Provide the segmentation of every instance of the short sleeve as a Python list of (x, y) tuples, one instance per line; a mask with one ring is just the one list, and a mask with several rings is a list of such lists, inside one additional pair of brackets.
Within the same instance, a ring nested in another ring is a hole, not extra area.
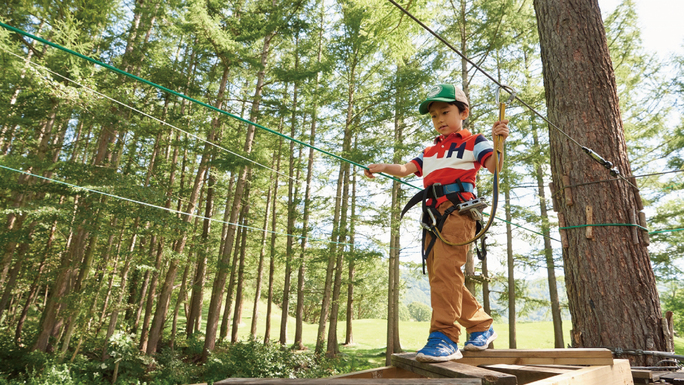
[(415, 164), (417, 168), (417, 170), (414, 174), (418, 177), (422, 177), (423, 167), (423, 158), (424, 152), (422, 152), (419, 156), (411, 160), (411, 162)]

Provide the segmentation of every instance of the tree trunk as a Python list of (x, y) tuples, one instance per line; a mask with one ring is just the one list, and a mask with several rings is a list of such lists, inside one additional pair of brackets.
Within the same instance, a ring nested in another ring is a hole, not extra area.
[(177, 320), (179, 311), (181, 304), (185, 301), (186, 297), (186, 285), (189, 269), (190, 264), (187, 262), (183, 275), (182, 282), (176, 304), (173, 311), (172, 328), (169, 345), (171, 349), (173, 349), (177, 330)]
[[(627, 349), (666, 350), (659, 298), (647, 248), (642, 235), (632, 238), (632, 226), (605, 226), (569, 229), (564, 231), (569, 247), (563, 250), (566, 284), (573, 327), (572, 345), (578, 347), (616, 347)], [(624, 174), (631, 174), (619, 109), (616, 84), (600, 12), (597, 1), (564, 0), (560, 1), (535, 0), (534, 5), (538, 22), (545, 89), (549, 120), (582, 143), (591, 143), (593, 150), (610, 160)], [(570, 185), (606, 179), (607, 170), (584, 154), (582, 149), (550, 128), (551, 166), (554, 185), (558, 188), (568, 187), (565, 194), (572, 194), (572, 202), (564, 195), (560, 195), (559, 218), (562, 227), (591, 224), (632, 223), (640, 198), (637, 191), (624, 180), (569, 188)], [(656, 360), (650, 357), (629, 357), (632, 363), (641, 366), (654, 365)]]
[(335, 196), (335, 206), (333, 216), (333, 230), (329, 246), (329, 250), (328, 262), (326, 270), (326, 277), (324, 285), (323, 296), (319, 320), (315, 352), (317, 354), (322, 354), (325, 343), (325, 331), (330, 309), (330, 302), (332, 294), (332, 282), (335, 265), (335, 260), (337, 247), (336, 243), (338, 238), (340, 211), (342, 196), (342, 190), (344, 171), (344, 164), (341, 163), (338, 178), (337, 188)]
[(251, 325), (250, 330), (250, 336), (256, 341), (257, 324), (259, 313), (259, 306), (261, 297), (263, 278), (263, 273), (265, 257), (266, 237), (268, 228), (269, 210), (272, 194), (272, 187), (269, 186), (266, 200), (262, 235), (259, 259), (258, 263), (257, 274), (255, 285), (255, 294), (254, 299)]
[[(276, 247), (277, 213), (277, 201), (279, 181), (279, 175), (283, 141), (282, 136), (279, 141), (278, 150), (278, 154), (276, 158), (276, 172), (273, 184), (273, 193), (271, 221), (271, 236), (270, 245), (268, 293), (267, 300), (267, 310), (265, 320), (264, 344), (270, 343), (271, 316), (272, 312), (275, 266)], [(281, 116), (279, 127), (279, 132), (282, 132), (283, 126), (283, 120)]]
[[(235, 226), (229, 226), (223, 252), (219, 258), (217, 271), (212, 289), (212, 293), (207, 320), (207, 326), (205, 336), (205, 343), (202, 356), (204, 362), (215, 345), (223, 290), (227, 276), (227, 268), (232, 250), (231, 249), (235, 234)], [(258, 115), (265, 75), (265, 70), (268, 59), (271, 40), (275, 35), (275, 31), (267, 35), (264, 39), (261, 55), (261, 61), (262, 69), (258, 72), (257, 81), (252, 107), (250, 114), (250, 120), (255, 122)], [(234, 224), (237, 219), (246, 183), (250, 168), (249, 166), (245, 166), (240, 172), (235, 192), (230, 222)], [(249, 125), (246, 136), (245, 143), (243, 150), (246, 155), (250, 155), (252, 151), (252, 147), (256, 128), (254, 125)]]
[(339, 300), (342, 283), (342, 276), (345, 248), (344, 244), (347, 239), (347, 217), (349, 194), (349, 179), (350, 167), (348, 163), (343, 163), (344, 173), (342, 179), (338, 182), (343, 185), (340, 226), (339, 226), (337, 242), (339, 243), (336, 254), (334, 282), (332, 294), (330, 317), (330, 323), (328, 333), (326, 356), (333, 357), (340, 353), (337, 334), (337, 323), (339, 316)]
[[(557, 287), (557, 282), (555, 272), (555, 266), (550, 236), (550, 230), (547, 206), (545, 195), (545, 186), (543, 178), (543, 171), (541, 163), (536, 164), (536, 173), (537, 185), (539, 193), (542, 233), (545, 235), (544, 240), (544, 247), (545, 259), (547, 267), (547, 276), (552, 313), (552, 317), (554, 329), (554, 348), (565, 348), (562, 327), (562, 317)], [(534, 129), (533, 134), (534, 145), (539, 151), (538, 133)]]
[[(231, 343), (234, 343), (238, 341), (238, 329), (241, 319), (243, 300), (244, 273), (245, 267), (245, 263), (247, 234), (249, 223), (249, 211), (250, 207), (249, 200), (250, 185), (248, 187), (243, 208), (244, 212), (243, 226), (244, 224), (239, 256), (238, 265), (233, 267), (234, 271), (237, 266), (237, 274), (235, 300), (235, 306), (231, 331)], [(251, 180), (251, 172), (248, 179)]]
[[(287, 233), (289, 234), (286, 241), (285, 269), (281, 310), (280, 335), (279, 341), (281, 345), (286, 345), (287, 341), (287, 324), (289, 312), (290, 293), (294, 238), (293, 238), (295, 223), (295, 201), (296, 199), (294, 186), (295, 152), (294, 141), (290, 141), (289, 151), (290, 149), (289, 166), (287, 221)], [(293, 89), (293, 96), (290, 137), (295, 137), (296, 130), (297, 99), (298, 85), (295, 81)], [(299, 60), (299, 55), (295, 52), (295, 63), (294, 70), (297, 71)], [(295, 43), (298, 45), (298, 38)]]
[(350, 253), (348, 274), (347, 291), (346, 324), (346, 333), (344, 345), (354, 345), (352, 324), (353, 318), (354, 289), (355, 267), (355, 262), (356, 258), (355, 253), (355, 232), (356, 210), (356, 187), (357, 183), (356, 166), (352, 173), (352, 202), (350, 218), (350, 235), (349, 239), (350, 247)]
[[(237, 246), (242, 244), (242, 240), (246, 235), (246, 228), (241, 226), (236, 232), (235, 246), (232, 259), (230, 266), (230, 275), (226, 292), (225, 306), (219, 334), (219, 341), (223, 341), (226, 337), (228, 333), (228, 326), (230, 323), (233, 312), (233, 303), (235, 288), (236, 276), (239, 256), (241, 249)], [(242, 224), (245, 222), (246, 206), (243, 205), (241, 209), (239, 218), (237, 223)], [(228, 250), (233, 246), (227, 245)]]
[(507, 255), (507, 269), (508, 291), (508, 313), (509, 335), (509, 349), (517, 349), (516, 316), (516, 291), (514, 271), (514, 261), (512, 239), (512, 228), (511, 224), (512, 218), (510, 203), (510, 173), (508, 165), (510, 163), (505, 163), (503, 172), (506, 177), (504, 188), (506, 225)]

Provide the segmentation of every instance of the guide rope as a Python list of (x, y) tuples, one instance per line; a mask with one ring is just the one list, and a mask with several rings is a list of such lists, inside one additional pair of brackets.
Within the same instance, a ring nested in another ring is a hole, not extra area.
[[(579, 147), (593, 159), (611, 171), (611, 175), (616, 176), (635, 188), (638, 188), (618, 172), (620, 171), (613, 167), (612, 163), (606, 160), (594, 151), (583, 145), (573, 138), (559, 127), (553, 123), (518, 96), (514, 94), (514, 99), (518, 101), (536, 115), (542, 119), (553, 128)], [(404, 8), (394, 0), (387, 0), (412, 19), (424, 29), (435, 37), (484, 75), (501, 88), (505, 89), (504, 85), (463, 54), (445, 39), (430, 28)]]
[[(227, 152), (242, 159), (269, 170), (280, 175), (299, 182), (303, 182), (305, 181), (287, 175), (268, 166), (262, 164), (245, 156), (230, 150), (220, 145), (210, 141), (167, 122), (157, 118), (125, 103), (101, 93), (91, 88), (68, 77), (51, 70), (49, 68), (33, 62), (27, 62), (32, 66), (40, 68), (67, 81), (75, 84), (101, 97), (116, 103), (153, 120), (177, 130), (193, 138)], [(16, 54), (1, 48), (0, 49), (4, 52), (23, 60), (25, 59)]]
[(329, 243), (352, 246), (353, 244), (344, 242), (340, 242), (302, 236), (298, 235), (275, 231), (259, 228), (242, 224), (229, 222), (196, 214), (173, 209), (129, 198), (124, 197), (109, 193), (81, 186), (67, 182), (24, 171), (20, 170), (0, 164), (0, 168), (13, 172), (40, 179), (50, 182), (67, 186), (71, 188), (101, 195), (128, 202), (166, 211), (172, 213), (210, 221), (218, 223), (230, 225), (255, 231), (259, 231), (271, 234), (281, 235), (301, 239), (306, 239), (311, 242)]
[[(306, 147), (310, 148), (341, 161), (354, 165), (363, 169), (368, 169), (367, 167), (350, 160), (284, 134), (221, 109), (178, 92), (152, 82), (95, 59), (39, 37), (15, 27), (0, 22), (0, 26), (4, 28), (68, 53), (110, 70), (158, 89), (220, 113), (242, 122), (261, 129)], [(415, 188), (419, 188), (385, 173), (379, 173), (380, 175)]]

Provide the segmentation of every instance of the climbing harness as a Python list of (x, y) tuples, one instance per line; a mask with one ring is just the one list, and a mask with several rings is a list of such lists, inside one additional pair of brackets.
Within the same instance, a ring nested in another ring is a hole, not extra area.
[[(493, 138), (494, 179), (491, 213), (486, 224), (482, 225), (482, 211), (488, 204), (484, 198), (476, 198), (466, 201), (461, 193), (465, 192), (472, 193), (474, 189), (472, 184), (456, 180), (454, 184), (444, 185), (436, 183), (426, 188), (412, 197), (402, 210), (401, 217), (418, 202), (422, 202), (423, 211), (420, 222), (423, 232), (422, 251), (423, 273), (425, 273), (425, 262), (438, 237), (444, 243), (451, 246), (461, 246), (469, 244), (481, 238), (486, 233), (493, 222), (498, 205), (500, 163), (499, 165), (499, 154), (504, 154), (503, 139), (501, 135), (497, 135)], [(476, 235), (471, 239), (464, 242), (449, 242), (443, 237), (441, 232), (447, 217), (457, 210), (459, 215), (469, 215), (476, 223)], [(497, 89), (496, 102), (499, 107), (499, 121), (504, 120), (506, 104), (514, 100), (517, 92), (509, 86), (503, 85)], [(437, 208), (437, 199), (444, 196), (454, 204), (440, 214)], [(507, 101), (499, 101), (499, 95), (502, 88), (511, 95)], [(425, 245), (428, 232), (433, 234), (427, 248)]]

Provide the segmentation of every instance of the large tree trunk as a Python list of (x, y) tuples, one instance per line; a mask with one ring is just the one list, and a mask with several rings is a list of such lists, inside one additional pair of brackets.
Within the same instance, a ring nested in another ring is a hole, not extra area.
[[(632, 237), (632, 226), (604, 226), (562, 230), (569, 246), (563, 250), (566, 284), (573, 326), (572, 345), (578, 347), (616, 347), (628, 349), (665, 350), (666, 345), (662, 327), (662, 317), (656, 284), (643, 235)], [(535, 0), (549, 120), (582, 143), (591, 144), (592, 149), (614, 163), (623, 174), (631, 173), (620, 115), (615, 78), (607, 46), (605, 32), (597, 1), (564, 0), (560, 1)], [(554, 185), (558, 188), (568, 187), (559, 206), (559, 222), (562, 227), (590, 224), (633, 223), (640, 198), (637, 191), (624, 180), (569, 188), (570, 185), (606, 179), (607, 170), (583, 153), (582, 149), (554, 130), (550, 128), (551, 164)], [(655, 359), (640, 356), (629, 358), (636, 365), (654, 365)]]

